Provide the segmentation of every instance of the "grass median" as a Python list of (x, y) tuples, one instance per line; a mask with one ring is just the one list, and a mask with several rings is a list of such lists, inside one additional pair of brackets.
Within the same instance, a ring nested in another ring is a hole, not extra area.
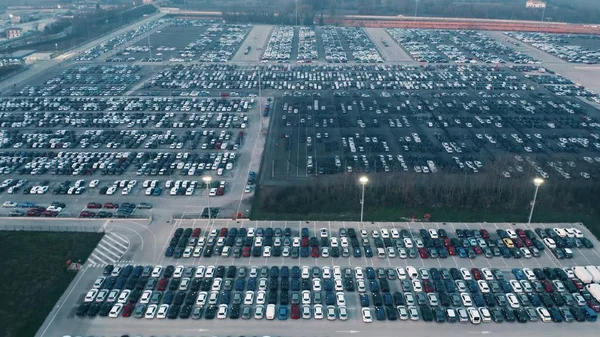
[(7, 337), (33, 337), (48, 314), (70, 283), (75, 277), (77, 273), (67, 271), (65, 262), (69, 259), (85, 261), (102, 237), (103, 233), (64, 233), (42, 232), (0, 232), (0, 279), (2, 283), (0, 290), (0, 336)]

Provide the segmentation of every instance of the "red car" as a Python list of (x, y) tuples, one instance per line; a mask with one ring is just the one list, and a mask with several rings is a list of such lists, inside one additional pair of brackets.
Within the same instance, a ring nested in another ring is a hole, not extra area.
[(308, 247), (309, 243), (309, 241), (308, 237), (302, 237), (301, 242), (301, 247)]
[(489, 233), (487, 230), (483, 229), (482, 230), (481, 228), (480, 233), (483, 239), (487, 239), (486, 240), (490, 238)]
[(434, 289), (432, 284), (431, 281), (427, 280), (423, 280), (423, 288), (426, 293), (430, 293), (434, 292)]
[(220, 229), (219, 237), (226, 237), (228, 233), (228, 229), (225, 227), (224, 227)]
[(590, 299), (588, 302), (588, 306), (593, 310), (596, 312), (600, 312), (600, 303), (594, 299)]
[(119, 204), (115, 203), (108, 202), (104, 204), (104, 208), (111, 209), (115, 209), (119, 208)]
[(426, 249), (424, 248), (418, 248), (418, 251), (421, 258), (425, 259), (429, 258), (429, 255)]
[[(483, 280), (484, 278), (483, 274), (480, 269), (476, 268), (472, 268), (471, 272), (473, 276), (474, 279), (475, 277), (475, 280)], [(478, 246), (477, 248), (479, 248)]]
[(312, 250), (311, 256), (314, 258), (318, 258), (319, 256), (319, 248), (317, 247), (313, 247)]
[(242, 256), (245, 257), (250, 257), (251, 251), (251, 247), (249, 247), (247, 246), (243, 248), (243, 251)]
[(43, 212), (36, 209), (31, 209), (26, 212), (26, 216), (36, 217), (41, 216), (41, 215)]
[(447, 238), (443, 239), (444, 246), (447, 247), (451, 247), (452, 245), (451, 240), (450, 238)]
[(136, 306), (132, 303), (128, 303), (123, 309), (122, 312), (122, 317), (130, 317), (135, 307)]
[(294, 319), (298, 319), (300, 318), (300, 314), (299, 305), (297, 304), (292, 304), (291, 309), (291, 318)]
[(96, 216), (96, 213), (91, 211), (82, 211), (81, 213), (80, 211), (79, 217), (88, 218), (92, 218)]
[(457, 255), (455, 247), (451, 246), (449, 247), (448, 248), (448, 254), (451, 256), (455, 256)]
[(97, 203), (92, 202), (87, 204), (87, 208), (92, 209), (100, 209), (102, 208), (102, 204), (98, 203)]
[(159, 282), (156, 289), (159, 291), (164, 291), (166, 287), (168, 282), (168, 278), (163, 277)]
[(478, 246), (474, 246), (473, 249), (476, 255), (482, 255), (483, 253), (483, 252), (482, 248)]
[(193, 231), (191, 236), (194, 237), (199, 237), (201, 233), (201, 228), (195, 228)]
[(531, 247), (532, 245), (532, 244), (531, 240), (525, 237), (526, 238), (522, 238), (522, 240), (526, 247)]
[(546, 292), (551, 293), (555, 292), (554, 291), (554, 287), (552, 283), (548, 280), (545, 280), (541, 281), (544, 288)]
[(51, 211), (47, 210), (43, 212), (42, 213), (41, 215), (45, 217), (54, 217), (58, 216), (59, 213), (56, 211)]
[(584, 288), (584, 285), (582, 281), (578, 279), (572, 279), (572, 282), (576, 288), (580, 290)]
[(513, 241), (514, 245), (518, 248), (522, 248), (524, 245), (522, 240), (518, 238), (517, 239), (513, 239)]
[(516, 234), (521, 238), (526, 237), (526, 234), (524, 230), (519, 228), (515, 230)]

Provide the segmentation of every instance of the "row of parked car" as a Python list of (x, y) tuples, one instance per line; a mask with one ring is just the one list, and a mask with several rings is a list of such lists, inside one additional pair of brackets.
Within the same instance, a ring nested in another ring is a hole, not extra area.
[(486, 230), (456, 229), (456, 237), (450, 237), (445, 229), (420, 229), (418, 235), (407, 229), (374, 229), (370, 232), (364, 229), (357, 232), (354, 228), (340, 228), (338, 237), (330, 236), (328, 229), (323, 228), (311, 238), (308, 227), (300, 230), (300, 236), (293, 236), (293, 230), (289, 228), (214, 228), (201, 237), (201, 228), (177, 228), (164, 256), (179, 258), (222, 256), (238, 258), (243, 257), (314, 257), (347, 257), (351, 255), (357, 258), (364, 257), (393, 258), (446, 258), (451, 255), (463, 258), (474, 258), (480, 255), (489, 258), (497, 257), (510, 258), (526, 258), (539, 257), (546, 247), (560, 259), (573, 257), (572, 248), (593, 248), (593, 244), (578, 228), (538, 228), (534, 231), (520, 229), (496, 230), (497, 240)]
[(358, 316), (357, 309), (348, 310), (346, 305), (352, 305), (352, 297), (344, 293), (357, 291), (363, 321), (369, 323), (373, 320), (413, 320), (481, 323), (511, 321), (595, 321), (600, 305), (584, 287), (570, 268), (513, 269), (510, 276), (497, 269), (415, 268), (356, 268), (294, 266), (270, 267), (200, 266), (196, 267), (172, 266), (109, 266), (104, 267), (104, 276), (98, 278), (77, 310), (78, 316), (131, 316), (153, 318), (215, 318), (248, 319), (252, 317), (283, 320), (291, 318), (338, 319), (345, 320), (354, 313)]

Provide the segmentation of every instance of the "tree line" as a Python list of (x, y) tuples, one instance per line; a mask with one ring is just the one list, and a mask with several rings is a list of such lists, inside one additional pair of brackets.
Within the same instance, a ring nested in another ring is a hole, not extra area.
[[(522, 176), (506, 178), (500, 174), (504, 163), (496, 162), (485, 173), (471, 174), (452, 174), (448, 173), (420, 174), (407, 172), (399, 173), (381, 173), (369, 174), (369, 182), (365, 190), (365, 198), (370, 206), (381, 207), (395, 207), (399, 205), (423, 209), (463, 209), (475, 211), (497, 210), (501, 209), (507, 212), (529, 209), (535, 187), (532, 180), (534, 172), (524, 172)], [(327, 213), (344, 212), (358, 207), (361, 191), (361, 187), (358, 182), (359, 175), (353, 174), (319, 176), (304, 184), (281, 186), (262, 186), (257, 195), (256, 205), (265, 212), (306, 214), (311, 213)], [(564, 179), (558, 177), (558, 173), (553, 172), (555, 177), (546, 181), (540, 188), (536, 204), (540, 207), (557, 211), (589, 213), (597, 208), (600, 197), (600, 183), (591, 179)]]

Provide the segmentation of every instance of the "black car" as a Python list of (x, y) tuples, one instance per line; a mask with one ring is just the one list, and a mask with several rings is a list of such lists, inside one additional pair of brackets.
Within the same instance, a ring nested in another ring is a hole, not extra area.
[(387, 306), (385, 307), (386, 309), (387, 319), (393, 321), (397, 320), (398, 318), (398, 313), (395, 307), (391, 306)]
[(171, 319), (175, 319), (178, 317), (180, 309), (180, 306), (175, 304), (170, 306), (167, 314), (167, 318)]
[(208, 306), (205, 310), (204, 318), (207, 319), (214, 319), (217, 309), (218, 308), (214, 305), (210, 305), (212, 306)]
[(423, 321), (429, 322), (433, 321), (434, 317), (433, 316), (433, 312), (431, 308), (429, 306), (425, 305), (420, 305), (419, 307)]
[(106, 302), (102, 304), (99, 311), (98, 310), (98, 315), (102, 317), (107, 317), (111, 309), (112, 309), (113, 303), (109, 302)]
[(229, 317), (231, 319), (239, 319), (241, 310), (241, 306), (239, 305), (232, 305), (230, 310)]
[(106, 266), (105, 266), (103, 270), (103, 274), (104, 276), (108, 276), (111, 275), (112, 271), (113, 271), (114, 267), (113, 265), (108, 265)]
[(97, 302), (92, 302), (88, 308), (87, 312), (87, 316), (89, 317), (95, 317), (98, 313), (100, 309), (101, 305), (101, 304)]
[(179, 314), (179, 318), (184, 319), (185, 319), (189, 318), (193, 309), (193, 306), (191, 305), (185, 304), (181, 309)]
[(80, 304), (76, 312), (76, 316), (82, 317), (85, 316), (86, 313), (90, 305), (90, 303), (88, 302), (84, 302)]

